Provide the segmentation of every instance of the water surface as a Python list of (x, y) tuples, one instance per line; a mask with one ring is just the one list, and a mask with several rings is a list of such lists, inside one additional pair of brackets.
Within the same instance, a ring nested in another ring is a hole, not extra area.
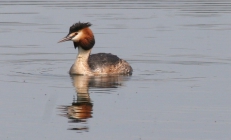
[[(231, 78), (231, 46), (230, 38), (231, 34), (231, 1), (193, 1), (181, 0), (176, 2), (166, 1), (106, 1), (62, 1), (58, 0), (48, 1), (18, 1), (0, 1), (0, 36), (1, 40), (0, 49), (0, 65), (1, 69), (0, 88), (0, 102), (1, 108), (0, 117), (0, 139), (39, 139), (151, 139), (210, 139), (230, 139), (231, 121), (230, 96), (231, 90), (230, 84)], [(112, 53), (126, 60), (132, 65), (134, 72), (131, 77), (117, 76), (105, 77), (69, 76), (68, 71), (76, 56), (77, 52), (74, 48), (72, 42), (57, 44), (59, 40), (67, 34), (70, 26), (77, 21), (90, 22), (94, 25), (91, 28), (95, 34), (96, 44), (91, 53), (105, 52)]]

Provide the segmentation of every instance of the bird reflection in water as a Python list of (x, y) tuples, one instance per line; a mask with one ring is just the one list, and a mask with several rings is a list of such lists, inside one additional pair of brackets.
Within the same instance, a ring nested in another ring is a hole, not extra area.
[(122, 85), (123, 81), (127, 81), (129, 78), (129, 76), (89, 76), (75, 75), (71, 75), (71, 80), (72, 78), (73, 85), (77, 94), (77, 99), (74, 98), (74, 99), (71, 105), (65, 106), (67, 105), (61, 106), (59, 108), (62, 112), (61, 116), (67, 117), (69, 119), (69, 123), (76, 123), (77, 125), (71, 128), (68, 129), (71, 130), (78, 130), (76, 131), (81, 132), (85, 131), (88, 132), (89, 128), (87, 125), (87, 121), (88, 119), (93, 117), (93, 104), (89, 94), (89, 87), (100, 88), (104, 88), (108, 94), (109, 88), (117, 88)]

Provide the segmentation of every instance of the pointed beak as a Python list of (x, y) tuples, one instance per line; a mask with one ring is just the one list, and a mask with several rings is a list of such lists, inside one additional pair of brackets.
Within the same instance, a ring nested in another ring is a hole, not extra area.
[(73, 38), (71, 37), (67, 36), (65, 37), (58, 42), (59, 43), (67, 41), (69, 41)]

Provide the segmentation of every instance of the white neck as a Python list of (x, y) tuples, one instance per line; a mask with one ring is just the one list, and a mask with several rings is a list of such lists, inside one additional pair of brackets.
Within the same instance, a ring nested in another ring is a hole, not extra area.
[(89, 75), (93, 75), (93, 73), (92, 73), (88, 64), (88, 58), (91, 52), (91, 48), (90, 50), (85, 50), (80, 47), (78, 47), (78, 54), (76, 59), (69, 72), (71, 74)]

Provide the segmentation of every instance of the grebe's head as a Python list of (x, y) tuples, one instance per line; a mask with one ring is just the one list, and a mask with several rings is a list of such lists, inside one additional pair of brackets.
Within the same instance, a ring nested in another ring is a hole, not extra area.
[(84, 49), (84, 50), (88, 50), (92, 48), (94, 46), (95, 42), (94, 36), (90, 28), (89, 28), (92, 24), (88, 22), (87, 23), (83, 23), (79, 22), (74, 24), (70, 27), (68, 35), (59, 41), (58, 43), (66, 41), (73, 41), (74, 45), (75, 48), (80, 47)]

